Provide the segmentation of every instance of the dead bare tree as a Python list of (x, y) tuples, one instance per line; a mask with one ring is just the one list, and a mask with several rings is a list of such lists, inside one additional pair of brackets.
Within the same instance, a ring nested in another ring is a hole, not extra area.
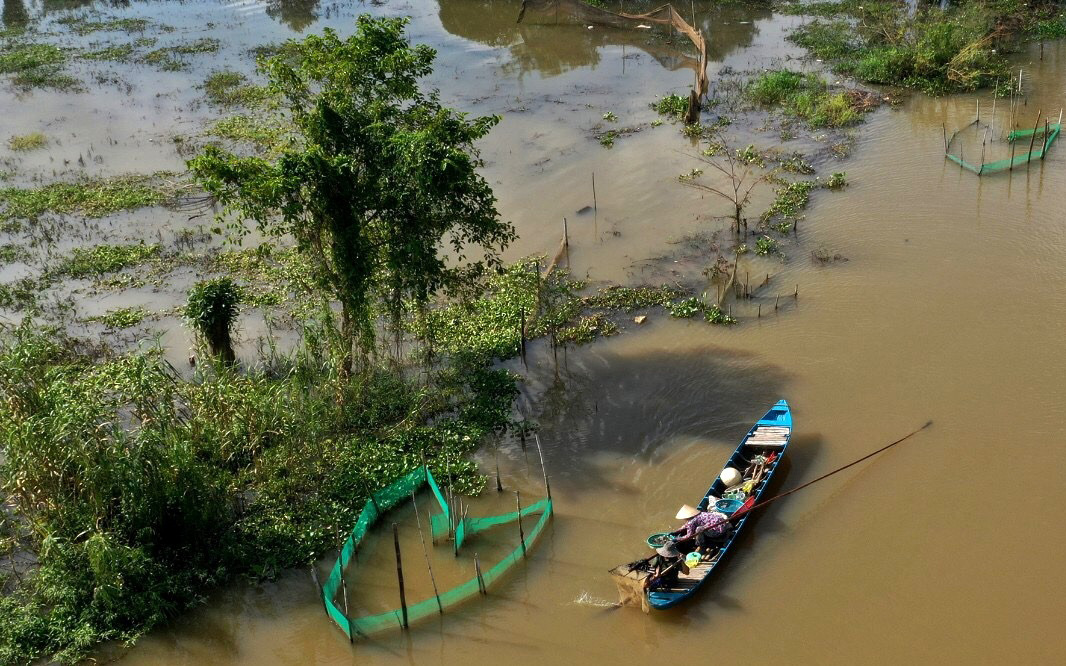
[(710, 145), (720, 147), (720, 151), (712, 155), (709, 150), (694, 157), (700, 161), (716, 170), (727, 178), (728, 182), (722, 185), (704, 183), (697, 180), (698, 175), (680, 179), (683, 184), (701, 191), (710, 193), (727, 200), (732, 204), (734, 209), (732, 226), (735, 233), (740, 234), (742, 223), (746, 227), (746, 220), (743, 216), (743, 211), (750, 201), (753, 192), (758, 185), (772, 181), (778, 169), (773, 169), (763, 172), (752, 169), (753, 160), (744, 158), (748, 151), (735, 151), (724, 139), (720, 138), (716, 141), (712, 141)]

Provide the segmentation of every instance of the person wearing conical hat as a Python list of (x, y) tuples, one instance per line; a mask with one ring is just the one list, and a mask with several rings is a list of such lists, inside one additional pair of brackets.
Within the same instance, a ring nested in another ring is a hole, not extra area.
[(679, 541), (701, 534), (704, 539), (725, 534), (729, 528), (728, 517), (723, 513), (716, 511), (702, 511), (685, 503), (676, 515), (677, 519), (686, 520), (685, 526), (673, 533)]

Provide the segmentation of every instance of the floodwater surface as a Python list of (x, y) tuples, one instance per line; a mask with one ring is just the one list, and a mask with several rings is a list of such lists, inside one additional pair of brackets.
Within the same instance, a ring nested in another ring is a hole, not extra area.
[[(668, 660), (733, 663), (1053, 662), (1066, 646), (1058, 621), (1066, 612), (1061, 562), (1066, 456), (1060, 445), (1066, 355), (1060, 328), (1066, 319), (1066, 234), (1060, 198), (1066, 184), (1066, 145), (1054, 145), (1044, 162), (982, 179), (943, 159), (943, 134), (974, 120), (976, 96), (930, 98), (916, 94), (872, 113), (854, 133), (850, 156), (838, 160), (825, 149), (840, 136), (802, 129), (785, 142), (771, 123), (737, 127), (734, 141), (813, 154), (820, 177), (846, 170), (849, 186), (842, 192), (818, 191), (796, 233), (782, 241), (783, 257), (740, 259), (753, 284), (769, 280), (752, 301), (731, 305), (738, 326), (715, 327), (656, 314), (619, 336), (557, 353), (536, 346), (529, 362), (519, 404), (539, 424), (557, 514), (523, 565), (479, 599), (402, 631), (385, 632), (352, 644), (326, 617), (307, 571), (290, 572), (275, 582), (218, 591), (206, 605), (149, 634), (130, 650), (106, 649), (125, 664), (653, 663)], [(726, 227), (724, 203), (681, 185), (676, 177), (697, 166), (697, 147), (670, 123), (653, 128), (655, 97), (685, 90), (693, 77), (683, 45), (615, 30), (515, 24), (519, 2), (445, 0), (375, 4), (255, 3), (136, 4), (128, 9), (191, 29), (213, 15), (239, 49), (332, 24), (344, 30), (359, 11), (412, 16), (411, 37), (439, 49), (434, 81), (445, 102), (476, 114), (500, 113), (504, 120), (481, 147), (502, 213), (520, 232), (507, 258), (556, 251), (564, 217), (568, 218), (571, 271), (595, 281), (652, 282), (699, 273), (698, 256), (712, 260), (711, 239)], [(795, 486), (901, 437), (932, 418), (933, 427), (885, 454), (775, 504), (749, 526), (728, 564), (689, 602), (667, 613), (617, 607), (608, 568), (647, 555), (645, 536), (675, 526), (676, 507), (699, 499), (752, 421), (782, 396), (793, 405), (796, 432), (774, 490)], [(179, 154), (145, 147), (195, 115), (185, 103), (153, 102), (143, 90), (127, 101), (89, 92), (76, 103), (100, 108), (110, 124), (64, 122), (73, 145), (96, 132), (123, 136), (98, 169), (182, 168)], [(711, 38), (711, 82), (803, 56), (783, 38), (802, 18), (696, 3), (697, 20)], [(398, 605), (391, 537), (381, 525), (348, 578), (355, 610), (375, 613)], [(479, 515), (512, 509), (516, 488), (531, 502), (544, 494), (536, 448), (508, 438), (498, 445), (504, 495), (495, 494), (493, 478), (470, 510)], [(1066, 45), (1050, 43), (1016, 58), (1027, 74), (1023, 116), (1059, 112), (1066, 87)], [(475, 548), (488, 560), (514, 547), (518, 534), (506, 526), (473, 541), (455, 559), (446, 544), (429, 548), (442, 587), (472, 577)], [(399, 524), (410, 600), (422, 600), (432, 593), (410, 507), (389, 515)], [(33, 132), (32, 119), (72, 113), (60, 98), (38, 94), (5, 107), (6, 121)], [(620, 127), (640, 128), (606, 149), (595, 139), (609, 110)], [(496, 457), (490, 446), (478, 455), (485, 471), (494, 476)], [(188, 93), (179, 76), (173, 83), (176, 100)]]

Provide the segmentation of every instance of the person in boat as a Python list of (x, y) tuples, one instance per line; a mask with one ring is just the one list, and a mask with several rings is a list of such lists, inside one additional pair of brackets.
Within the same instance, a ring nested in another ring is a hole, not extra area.
[(689, 569), (685, 562), (682, 552), (672, 543), (668, 543), (656, 549), (656, 561), (651, 573), (644, 581), (644, 589), (649, 590), (673, 587), (677, 582), (679, 574), (689, 574)]
[(679, 546), (686, 543), (689, 551), (696, 549), (703, 550), (710, 546), (721, 537), (727, 534), (731, 526), (726, 515), (718, 511), (702, 511), (685, 503), (676, 515), (677, 519), (686, 520), (685, 526), (671, 533), (676, 538)]

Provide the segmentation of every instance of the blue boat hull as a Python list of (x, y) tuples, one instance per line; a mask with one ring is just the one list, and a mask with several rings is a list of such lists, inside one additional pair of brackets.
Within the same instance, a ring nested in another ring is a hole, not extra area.
[[(790, 408), (785, 400), (780, 400), (748, 431), (725, 466), (744, 470), (749, 464), (753, 455), (775, 452), (778, 456), (767, 468), (762, 479), (749, 495), (758, 503), (763, 492), (769, 484), (786, 451), (792, 432), (792, 418)], [(684, 581), (683, 589), (655, 590), (647, 593), (648, 606), (662, 610), (675, 606), (694, 594), (704, 583), (732, 549), (737, 537), (751, 516), (743, 516), (734, 525), (734, 529), (727, 542), (723, 544), (712, 560), (701, 564)], [(696, 507), (702, 510), (707, 509), (709, 496), (720, 497), (728, 489), (717, 476), (714, 482)]]

